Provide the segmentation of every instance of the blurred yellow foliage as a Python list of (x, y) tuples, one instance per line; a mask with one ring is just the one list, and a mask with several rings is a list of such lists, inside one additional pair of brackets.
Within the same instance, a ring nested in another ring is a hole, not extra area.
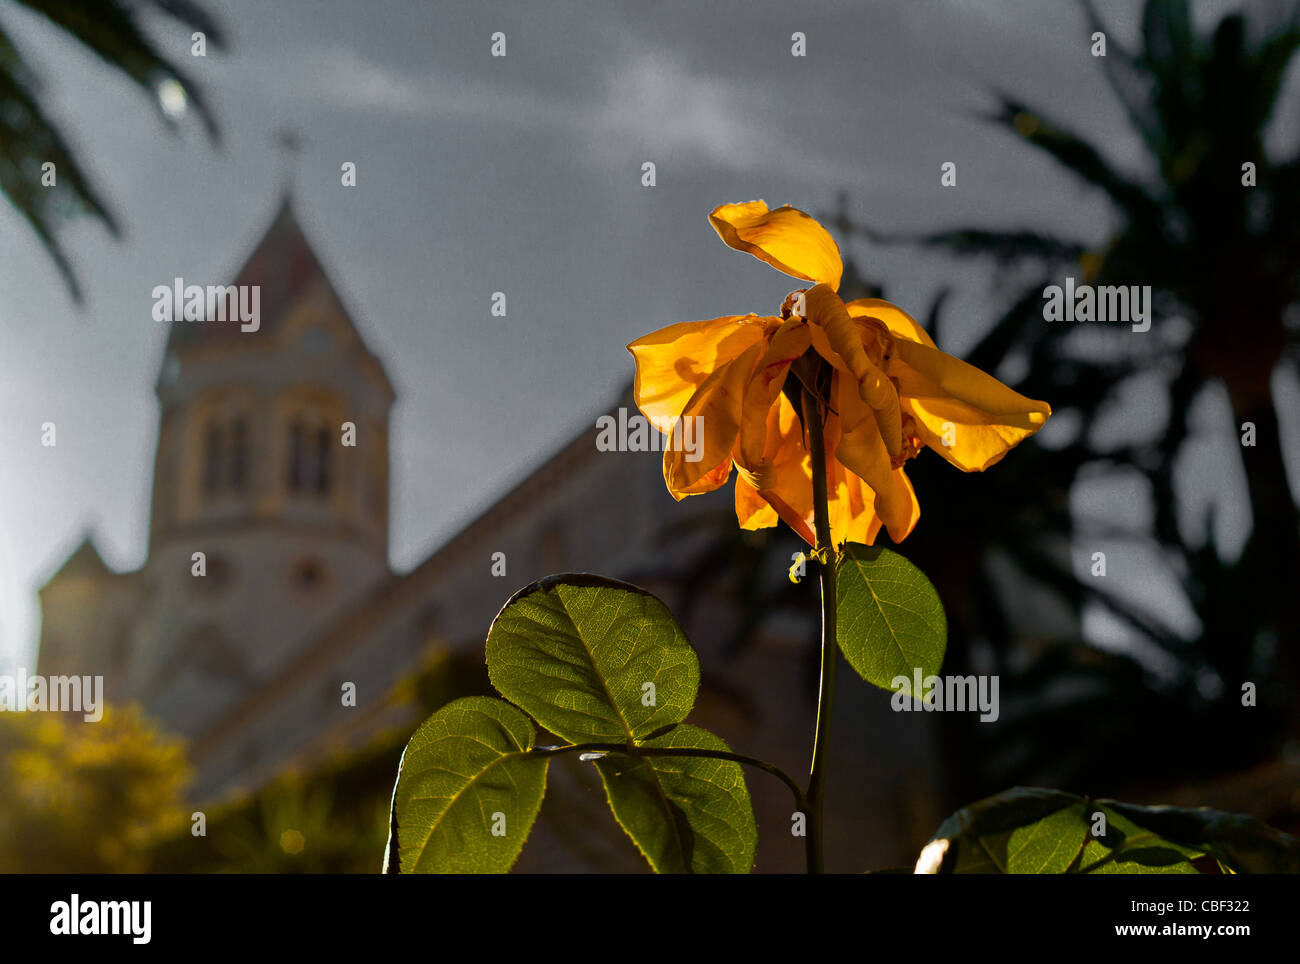
[(160, 836), (174, 834), (189, 821), (181, 796), (189, 775), (181, 741), (160, 734), (136, 706), (109, 707), (99, 722), (89, 723), (76, 716), (22, 712), (0, 712), (0, 872), (138, 872), (147, 868), (147, 847)]

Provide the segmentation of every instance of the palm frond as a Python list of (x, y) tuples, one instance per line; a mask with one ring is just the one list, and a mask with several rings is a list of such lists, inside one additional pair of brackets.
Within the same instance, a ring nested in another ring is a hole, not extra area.
[[(0, 190), (33, 230), (62, 275), (75, 301), (81, 302), (83, 293), (72, 266), (56, 235), (61, 224), (72, 218), (90, 217), (103, 223), (115, 237), (121, 231), (117, 220), (93, 185), (57, 124), (40, 106), (40, 76), (0, 27)], [(140, 22), (140, 11), (150, 8), (205, 33), (209, 44), (220, 50), (225, 38), (217, 23), (191, 0), (147, 0), (138, 4), (118, 0), (14, 0), (65, 31), (147, 92), (169, 127), (176, 123), (162, 111), (156, 88), (167, 79), (180, 83), (213, 142), (219, 139), (218, 125), (201, 92), (175, 63), (163, 55), (145, 33)], [(54, 163), (55, 190), (42, 184), (43, 164)]]

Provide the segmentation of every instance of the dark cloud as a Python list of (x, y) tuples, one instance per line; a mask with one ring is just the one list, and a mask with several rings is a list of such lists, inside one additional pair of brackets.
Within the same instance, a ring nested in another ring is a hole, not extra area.
[[(1103, 235), (1107, 218), (1093, 196), (974, 116), (996, 84), (1103, 140), (1124, 161), (1138, 156), (1090, 55), (1083, 19), (1074, 5), (1019, 0), (855, 3), (429, 3), (230, 0), (220, 5), (232, 51), (193, 63), (225, 130), (224, 149), (214, 152), (194, 124), (170, 137), (136, 92), (38, 22), (23, 20), (14, 33), (53, 74), (49, 96), (128, 231), (118, 245), (89, 224), (66, 232), (90, 297), (78, 314), (45, 256), (10, 211), (0, 212), (4, 398), (0, 581), (14, 615), (0, 629), (0, 661), (23, 653), (33, 637), (31, 590), (88, 518), (99, 518), (110, 558), (128, 566), (143, 560), (156, 410), (150, 393), (167, 332), (148, 317), (151, 287), (176, 276), (221, 281), (236, 268), (272, 215), (289, 167), (274, 134), (291, 125), (303, 142), (289, 178), (311, 239), (400, 390), (393, 428), (394, 564), (410, 566), (605, 406), (632, 372), (626, 342), (673, 321), (777, 307), (791, 281), (718, 244), (704, 217), (717, 202), (761, 197), (824, 212), (845, 189), (855, 214), (882, 228), (913, 230), (954, 223), (1049, 225), (1091, 241)], [(940, 284), (957, 282), (948, 346), (960, 352), (999, 306), (977, 271), (907, 249), (852, 249), (896, 301), (922, 313)], [(35, 446), (33, 425), (58, 420), (61, 444), (55, 457)], [(1135, 4), (1101, 4), (1122, 34), (1133, 30)], [(174, 56), (188, 57), (189, 37), (177, 31), (159, 34)], [(958, 189), (939, 188), (939, 164), (958, 163)], [(359, 187), (340, 188), (339, 164), (357, 162)], [(507, 319), (488, 315), (492, 291), (509, 296)], [(508, 57), (489, 57), (489, 36), (507, 33)], [(640, 164), (658, 164), (658, 187), (640, 187)], [(807, 34), (808, 57), (790, 56), (792, 32)]]

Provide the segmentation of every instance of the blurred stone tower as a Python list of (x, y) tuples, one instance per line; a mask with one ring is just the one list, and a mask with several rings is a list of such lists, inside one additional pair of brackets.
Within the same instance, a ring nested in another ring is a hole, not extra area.
[[(109, 697), (137, 699), (170, 730), (193, 736), (295, 655), (300, 644), (388, 577), (388, 417), (395, 395), (380, 361), (369, 351), (307, 242), (287, 198), (233, 284), (259, 287), (260, 319), (255, 332), (228, 320), (173, 321), (156, 390), (161, 412), (147, 562), (133, 574), (110, 574), (87, 541), (43, 590), (42, 670), (57, 663), (68, 672), (105, 672)], [(97, 620), (82, 618), (81, 596)]]

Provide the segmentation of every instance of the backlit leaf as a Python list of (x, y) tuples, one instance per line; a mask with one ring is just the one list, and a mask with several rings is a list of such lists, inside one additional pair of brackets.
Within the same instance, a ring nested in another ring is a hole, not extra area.
[[(614, 816), (657, 873), (747, 873), (752, 868), (757, 841), (757, 831), (752, 805), (740, 764), (729, 761), (701, 757), (608, 755), (597, 763)], [(643, 742), (646, 749), (689, 747), (727, 752), (727, 743), (707, 731), (685, 723), (669, 733)]]
[(547, 729), (570, 742), (627, 742), (643, 739), (659, 729), (681, 722), (692, 709), (699, 683), (699, 660), (675, 619), (659, 599), (630, 584), (586, 574), (565, 574), (546, 578), (521, 590), (507, 602), (492, 624), (487, 643), (488, 670), (493, 686)]
[(870, 547), (849, 543), (840, 554), (836, 566), (838, 644), (845, 657), (864, 680), (888, 691), (902, 690), (919, 700), (924, 693), (913, 692), (918, 671), (924, 688), (925, 677), (939, 674), (946, 648), (947, 628), (945, 613), (933, 586), (922, 572), (898, 554), (881, 547)]
[(505, 873), (513, 865), (534, 823), (544, 795), (548, 758), (528, 755), (535, 738), (535, 726), (518, 708), (489, 697), (467, 697), (448, 704), (425, 721), (411, 738), (404, 753), (394, 794), (392, 834), (398, 843), (395, 861), (390, 837), (388, 864), (404, 873)]
[(918, 873), (1070, 873), (1197, 874), (1208, 866), (1211, 872), (1296, 872), (1300, 865), (1300, 842), (1251, 817), (1200, 808), (1145, 807), (1111, 800), (1092, 800), (1059, 791), (1034, 788), (1015, 788), (960, 809), (942, 824), (918, 861)]

